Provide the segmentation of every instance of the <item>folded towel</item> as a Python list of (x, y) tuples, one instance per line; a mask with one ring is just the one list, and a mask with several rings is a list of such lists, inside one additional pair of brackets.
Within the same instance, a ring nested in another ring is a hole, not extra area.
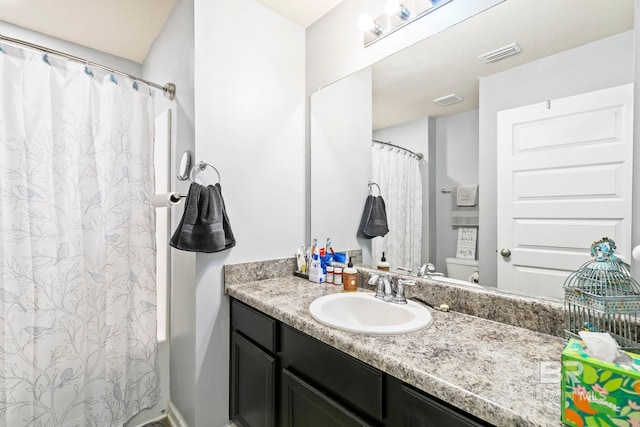
[(222, 197), (220, 184), (205, 187), (196, 183), (192, 183), (189, 190), (185, 204), (185, 210), (181, 221), (170, 241), (171, 246), (181, 250), (208, 253), (221, 251), (234, 246), (235, 241), (226, 212), (224, 201)]
[(386, 235), (389, 231), (388, 227), (385, 202), (381, 196), (376, 196), (368, 195), (368, 196), (365, 202), (365, 206), (358, 231), (358, 236), (369, 239), (380, 236)]
[(472, 185), (458, 185), (456, 191), (457, 189), (457, 206), (476, 206), (478, 202), (478, 187), (477, 183)]
[(471, 206), (461, 206), (457, 204), (458, 196), (457, 189), (453, 189), (451, 196), (452, 197), (451, 220), (451, 226), (479, 226), (479, 207), (478, 203)]

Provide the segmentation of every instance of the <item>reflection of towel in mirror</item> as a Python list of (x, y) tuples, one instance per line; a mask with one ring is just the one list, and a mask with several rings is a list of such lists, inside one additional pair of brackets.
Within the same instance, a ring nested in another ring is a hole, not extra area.
[(386, 235), (389, 231), (388, 227), (385, 203), (381, 196), (376, 196), (368, 195), (366, 201), (357, 235), (369, 239), (380, 236)]
[(457, 206), (476, 206), (478, 201), (478, 184), (472, 184), (468, 185), (458, 185), (456, 189), (456, 202)]
[(170, 241), (171, 246), (181, 250), (208, 253), (221, 251), (235, 246), (235, 240), (227, 216), (224, 201), (222, 197), (220, 184), (212, 185), (205, 187), (196, 183), (192, 183), (187, 196), (184, 213), (181, 221)]

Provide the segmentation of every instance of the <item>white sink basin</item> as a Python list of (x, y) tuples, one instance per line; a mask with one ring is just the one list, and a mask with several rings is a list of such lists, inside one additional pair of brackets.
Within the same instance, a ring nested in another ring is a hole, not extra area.
[(309, 308), (311, 316), (317, 321), (327, 326), (350, 332), (377, 335), (393, 335), (413, 332), (425, 328), (431, 324), (432, 320), (431, 313), (422, 305), (412, 301), (402, 305), (383, 301), (374, 297), (374, 293), (364, 292), (349, 292), (328, 295), (318, 298), (311, 303)]

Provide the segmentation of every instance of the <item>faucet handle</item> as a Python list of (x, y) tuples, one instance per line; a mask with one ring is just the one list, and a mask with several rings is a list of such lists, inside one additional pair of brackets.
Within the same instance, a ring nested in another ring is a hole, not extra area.
[(371, 274), (368, 283), (370, 285), (375, 285), (379, 278), (379, 275), (377, 274)]
[(397, 282), (397, 287), (396, 294), (391, 301), (398, 304), (408, 304), (404, 295), (404, 286), (415, 286), (415, 281), (409, 280), (399, 279)]

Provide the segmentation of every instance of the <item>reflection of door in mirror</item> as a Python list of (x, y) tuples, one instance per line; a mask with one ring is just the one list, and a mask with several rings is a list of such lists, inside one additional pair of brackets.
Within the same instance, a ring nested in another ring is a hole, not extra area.
[(590, 259), (589, 248), (592, 242), (604, 237), (612, 238), (617, 243), (617, 255), (628, 263), (631, 251), (631, 185), (633, 144), (633, 83), (607, 89), (503, 111), (498, 114), (498, 233), (498, 247), (504, 248), (498, 256), (498, 289), (532, 292), (535, 288), (537, 295), (563, 298), (563, 283), (568, 275)]

